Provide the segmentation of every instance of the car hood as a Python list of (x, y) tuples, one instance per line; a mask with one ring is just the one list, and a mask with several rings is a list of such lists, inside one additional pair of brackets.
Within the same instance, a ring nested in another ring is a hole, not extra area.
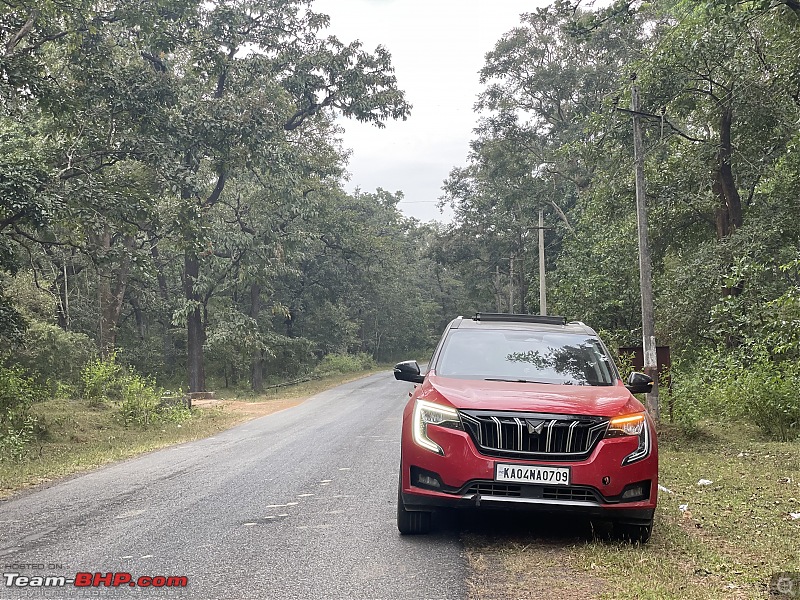
[(621, 384), (614, 386), (586, 386), (468, 380), (438, 377), (432, 372), (426, 379), (420, 397), (435, 401), (437, 396), (458, 409), (493, 410), (498, 411), (522, 411), (561, 414), (578, 414), (611, 417), (645, 410), (642, 404)]

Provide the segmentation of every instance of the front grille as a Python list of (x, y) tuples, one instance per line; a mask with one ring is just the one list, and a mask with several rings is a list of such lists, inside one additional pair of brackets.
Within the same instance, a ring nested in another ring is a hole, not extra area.
[(457, 493), (463, 496), (473, 496), (477, 494), (483, 497), (504, 497), (528, 499), (537, 499), (559, 501), (572, 501), (598, 503), (602, 503), (602, 497), (593, 488), (573, 486), (546, 486), (522, 484), (521, 485), (509, 484), (487, 481), (474, 481)]
[(470, 495), (478, 494), (482, 496), (521, 497), (522, 486), (518, 485), (490, 482), (477, 482), (470, 485), (464, 493)]
[(483, 454), (497, 457), (542, 458), (552, 460), (578, 460), (588, 456), (605, 433), (609, 420), (599, 417), (512, 412), (476, 411), (461, 411), (462, 422), (476, 445)]
[(550, 500), (561, 500), (593, 502), (596, 501), (596, 495), (591, 491), (584, 488), (575, 488), (567, 486), (565, 487), (544, 487), (542, 493), (542, 498)]

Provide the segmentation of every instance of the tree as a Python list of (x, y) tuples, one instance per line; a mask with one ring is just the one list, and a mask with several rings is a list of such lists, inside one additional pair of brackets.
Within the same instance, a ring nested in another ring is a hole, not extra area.
[[(158, 240), (174, 237), (183, 251), (183, 283), (190, 389), (204, 389), (203, 347), (206, 337), (206, 290), (201, 289), (202, 270), (210, 235), (210, 213), (223, 198), (227, 183), (246, 172), (295, 173), (287, 148), (300, 142), (332, 111), (379, 125), (387, 118), (404, 118), (410, 108), (396, 86), (388, 53), (382, 47), (368, 54), (357, 41), (347, 45), (333, 37), (321, 38), (318, 34), (328, 23), (327, 17), (311, 12), (309, 1), (278, 0), (265, 4), (221, 1), (209, 4), (196, 2), (119, 3), (111, 7), (51, 3), (5, 7), (1, 17), (6, 52), (2, 64), (9, 117), (26, 120), (48, 152), (43, 169), (36, 160), (25, 160), (25, 170), (6, 169), (15, 195), (0, 219), (4, 229), (32, 221), (48, 207), (30, 202), (48, 188), (62, 203), (67, 219), (41, 237), (27, 236), (53, 259), (61, 254), (46, 251), (65, 244), (78, 247), (96, 271), (99, 303), (98, 344), (105, 353), (113, 350), (131, 275), (148, 253), (158, 261)], [(171, 194), (177, 197), (174, 223), (159, 223), (158, 212)], [(55, 287), (71, 275), (57, 263)], [(165, 300), (166, 284), (161, 278), (158, 282)], [(63, 74), (58, 80), (47, 76), (56, 70)]]
[(380, 123), (385, 118), (404, 118), (409, 109), (395, 83), (388, 52), (379, 47), (374, 55), (363, 51), (357, 41), (347, 46), (332, 37), (320, 41), (316, 33), (327, 24), (327, 18), (310, 11), (308, 2), (277, 0), (267, 7), (256, 3), (230, 4), (223, 2), (198, 8), (197, 19), (207, 38), (162, 62), (180, 93), (173, 111), (171, 134), (174, 140), (171, 170), (165, 177), (179, 188), (183, 208), (184, 282), (189, 382), (191, 392), (205, 389), (203, 346), (206, 340), (206, 310), (203, 293), (199, 286), (203, 253), (207, 240), (205, 215), (219, 202), (237, 164), (258, 166), (269, 165), (274, 173), (285, 163), (281, 151), (283, 140), (302, 135), (304, 126), (327, 108), (366, 122)]

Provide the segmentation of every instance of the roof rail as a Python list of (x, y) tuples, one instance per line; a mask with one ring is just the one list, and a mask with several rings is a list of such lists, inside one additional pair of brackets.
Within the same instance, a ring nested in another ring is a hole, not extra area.
[(521, 314), (494, 313), (476, 313), (473, 321), (492, 322), (520, 322), (537, 323), (559, 325), (565, 325), (567, 321), (565, 317), (561, 316), (537, 315)]

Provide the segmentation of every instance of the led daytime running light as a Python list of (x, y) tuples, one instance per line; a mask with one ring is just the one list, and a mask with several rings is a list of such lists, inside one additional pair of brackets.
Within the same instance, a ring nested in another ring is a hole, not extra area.
[(638, 442), (636, 450), (624, 458), (622, 462), (623, 466), (636, 462), (645, 458), (650, 455), (651, 449), (650, 431), (646, 419), (645, 413), (637, 413), (613, 418), (610, 420), (606, 435), (606, 438), (634, 436), (638, 437)]
[(638, 414), (614, 418), (610, 420), (608, 432), (612, 433), (628, 435), (640, 435), (645, 425), (645, 417), (642, 413)]
[(457, 411), (453, 408), (421, 400), (417, 400), (414, 407), (412, 432), (415, 443), (421, 447), (441, 455), (445, 455), (443, 449), (435, 442), (428, 437), (427, 432), (427, 425), (431, 424), (459, 429), (463, 429), (460, 418)]

